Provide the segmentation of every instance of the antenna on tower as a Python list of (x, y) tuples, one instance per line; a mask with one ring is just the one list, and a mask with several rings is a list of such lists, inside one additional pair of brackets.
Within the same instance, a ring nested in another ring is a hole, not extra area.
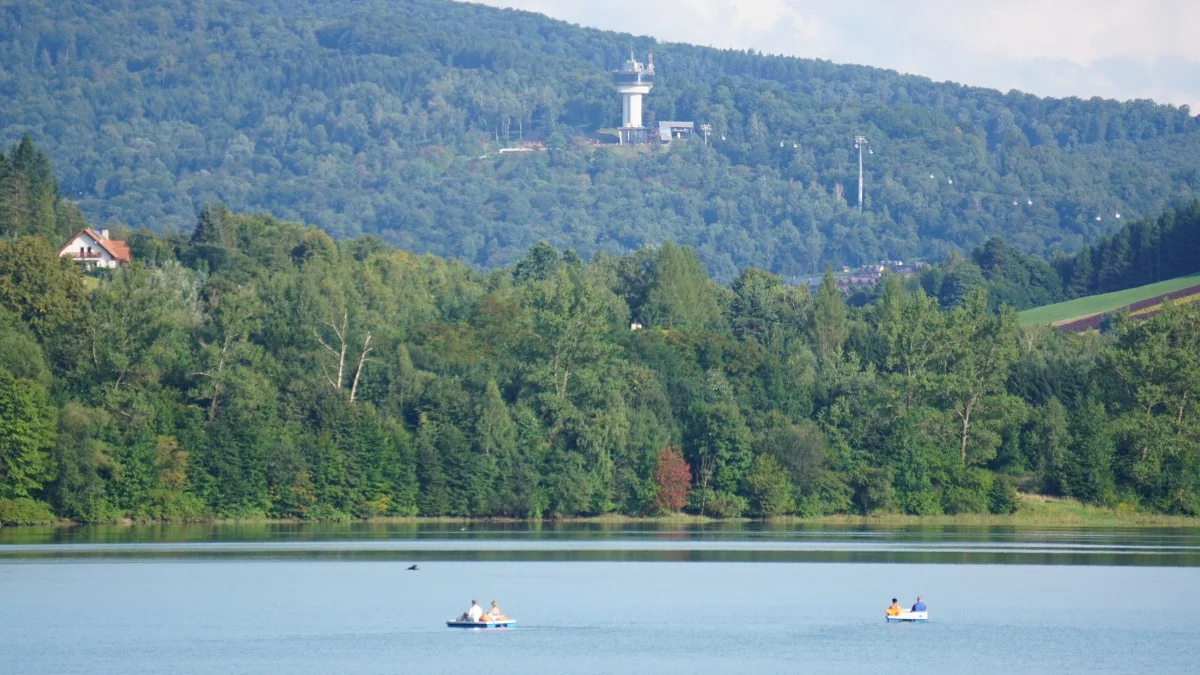
[(863, 148), (868, 145), (868, 141), (865, 136), (855, 135), (855, 147), (858, 149), (859, 159), (858, 194), (858, 207), (861, 214), (863, 207)]

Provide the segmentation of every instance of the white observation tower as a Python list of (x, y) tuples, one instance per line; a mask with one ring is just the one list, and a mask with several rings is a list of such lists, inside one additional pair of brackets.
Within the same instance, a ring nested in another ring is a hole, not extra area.
[(643, 124), (642, 113), (642, 96), (649, 93), (654, 83), (654, 72), (653, 55), (649, 54), (647, 64), (643, 65), (635, 59), (631, 50), (630, 57), (619, 70), (613, 71), (613, 81), (622, 97), (622, 125), (618, 130), (620, 144), (646, 143), (647, 131)]

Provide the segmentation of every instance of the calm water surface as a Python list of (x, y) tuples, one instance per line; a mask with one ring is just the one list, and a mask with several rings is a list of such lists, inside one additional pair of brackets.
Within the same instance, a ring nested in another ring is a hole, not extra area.
[[(0, 671), (17, 673), (272, 673), (399, 672), (579, 673), (856, 672), (902, 669), (928, 673), (1011, 672), (1020, 673), (1197, 672), (1195, 650), (1200, 641), (1200, 534), (1194, 530), (1013, 530), (1009, 528), (858, 529), (739, 526), (732, 527), (604, 526), (469, 528), (445, 525), (298, 526), (34, 529), (0, 530)], [(521, 626), (510, 631), (461, 631), (443, 627), (473, 599), (498, 602)], [(881, 612), (892, 596), (910, 604), (918, 593), (927, 598), (932, 622), (924, 625), (885, 625)], [(421, 572), (403, 570), (419, 559)]]

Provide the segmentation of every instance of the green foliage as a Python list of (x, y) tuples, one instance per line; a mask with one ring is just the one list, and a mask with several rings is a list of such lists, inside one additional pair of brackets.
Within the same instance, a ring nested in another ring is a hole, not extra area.
[(54, 476), (55, 466), (49, 453), (53, 440), (55, 413), (45, 389), (33, 381), (15, 378), (6, 370), (0, 368), (0, 499), (24, 499), (37, 494), (45, 483)]
[(787, 475), (777, 461), (771, 455), (759, 455), (755, 459), (750, 470), (745, 478), (751, 511), (756, 515), (764, 518), (788, 514), (794, 510), (794, 504), (791, 485)]
[[(1012, 487), (1019, 484), (1095, 503), (1190, 515), (1200, 510), (1200, 369), (1200, 307), (1168, 304), (1147, 321), (1116, 320), (1112, 334), (1065, 335), (1046, 327), (1018, 327), (1012, 310), (989, 311), (988, 283), (1031, 288), (1039, 268), (996, 241), (946, 268), (975, 269), (984, 284), (961, 286), (947, 309), (922, 286), (888, 276), (867, 305), (848, 307), (829, 276), (813, 296), (761, 270), (745, 270), (728, 290), (705, 279), (690, 248), (668, 246), (590, 262), (538, 245), (514, 268), (481, 275), (455, 262), (397, 251), (371, 238), (337, 244), (315, 228), (213, 208), (197, 242), (169, 238), (140, 246), (163, 255), (113, 271), (88, 291), (39, 236), (6, 241), (9, 275), (0, 278), (0, 506), (9, 522), (284, 518), (330, 520), (398, 516), (512, 517), (575, 516), (680, 509), (716, 517), (896, 512), (915, 514), (1009, 512), (1019, 504)], [(629, 321), (650, 312), (670, 324), (629, 330)], [(220, 257), (205, 256), (209, 241), (221, 241)]]
[(46, 491), (49, 502), (61, 516), (83, 522), (103, 522), (117, 520), (121, 513), (112, 507), (106, 496), (106, 483), (119, 480), (121, 476), (121, 468), (114, 459), (112, 449), (102, 438), (111, 430), (112, 419), (103, 409), (89, 408), (73, 401), (65, 404), (59, 415), (57, 437), (51, 452), (58, 470), (57, 475)]
[(823, 360), (836, 359), (841, 356), (843, 345), (849, 334), (849, 325), (846, 306), (843, 297), (836, 287), (832, 270), (827, 267), (815, 297), (812, 318), (809, 331), (811, 343), (817, 356)]
[[(24, 4), (0, 23), (0, 137), (12, 143), (28, 131), (58, 164), (61, 193), (77, 200), (92, 221), (186, 232), (203, 204), (221, 199), (238, 211), (265, 211), (313, 223), (339, 238), (373, 233), (392, 244), (492, 267), (512, 264), (539, 240), (589, 259), (599, 251), (617, 255), (670, 240), (691, 247), (715, 277), (726, 283), (749, 265), (789, 277), (818, 273), (826, 261), (853, 264), (885, 259), (938, 258), (1002, 233), (1025, 253), (1074, 252), (1117, 224), (1111, 214), (1155, 213), (1200, 189), (1193, 161), (1200, 147), (1200, 127), (1190, 110), (1141, 101), (1050, 99), (943, 83), (880, 69), (677, 44), (569, 25), (539, 15), (442, 0), (327, 2), (315, 0), (111, 4), (68, 0)], [(620, 119), (620, 103), (608, 75), (631, 48), (655, 53), (659, 82), (646, 100), (646, 120), (688, 119), (713, 125), (709, 146), (696, 139), (635, 153), (590, 143)], [(5, 157), (21, 179), (0, 180), (0, 218), (18, 216), (22, 233), (67, 236), (43, 158), (24, 140)], [(866, 202), (863, 214), (844, 198), (856, 178), (849, 140), (855, 132), (867, 135), (876, 149), (866, 165)], [(501, 154), (497, 150), (523, 142), (542, 142), (544, 150)]]
[(1037, 469), (1037, 474), (1042, 477), (1041, 490), (1049, 494), (1056, 495), (1065, 495), (1069, 493), (1070, 439), (1068, 412), (1058, 398), (1052, 397), (1041, 407), (1034, 410), (1031, 422), (1027, 429), (1024, 444), (1031, 459), (1030, 464)]
[(993, 481), (988, 493), (988, 512), (1003, 515), (1011, 514), (1016, 511), (1018, 504), (1018, 494), (1012, 483), (998, 476)]
[(1079, 252), (1076, 256), (1058, 260), (1058, 270), (1072, 297), (1100, 294), (1141, 286), (1200, 271), (1200, 201), (1194, 199), (1190, 204), (1169, 210), (1157, 218), (1135, 221), (1123, 227), (1114, 234)]
[(28, 498), (22, 498), (10, 499), (0, 498), (0, 525), (41, 525), (54, 523), (56, 519), (50, 507), (46, 503)]
[(16, 378), (30, 380), (44, 386), (50, 386), (52, 376), (46, 363), (40, 346), (32, 334), (24, 328), (23, 324), (16, 316), (0, 311), (0, 370), (6, 370)]
[(688, 505), (691, 510), (697, 513), (718, 518), (736, 518), (745, 513), (748, 507), (747, 500), (742, 496), (723, 491), (715, 491), (709, 488), (698, 488), (689, 493)]
[(1111, 424), (1105, 413), (1103, 404), (1093, 401), (1082, 401), (1076, 409), (1072, 426), (1072, 435), (1069, 489), (1070, 495), (1086, 501), (1108, 505), (1112, 505), (1115, 500), (1113, 469), (1115, 450)]
[(735, 401), (728, 381), (720, 371), (712, 370), (707, 374), (699, 400), (695, 401), (691, 412), (690, 461), (695, 468), (696, 484), (704, 488), (712, 488), (719, 492), (734, 493), (741, 487), (741, 482), (752, 461), (750, 432)]
[(894, 494), (892, 483), (892, 471), (885, 467), (858, 466), (850, 476), (850, 484), (853, 491), (853, 501), (858, 510), (864, 515), (877, 511), (884, 511), (892, 506)]
[(993, 483), (992, 475), (982, 470), (973, 468), (956, 472), (955, 478), (943, 494), (943, 510), (948, 514), (971, 513), (980, 513), (987, 512)]
[(653, 269), (653, 278), (649, 285), (646, 302), (641, 311), (645, 323), (669, 329), (682, 329), (702, 330), (718, 328), (722, 320), (721, 311), (717, 304), (718, 293), (700, 261), (691, 250), (674, 246), (668, 242), (661, 248)]
[(52, 241), (62, 241), (84, 227), (83, 217), (74, 205), (61, 199), (59, 195), (59, 186), (52, 170), (49, 157), (45, 150), (35, 146), (29, 134), (24, 132), (20, 141), (12, 146), (7, 156), (0, 149), (0, 239), (21, 236), (40, 236)]
[(9, 241), (0, 240), (0, 309), (17, 314), (35, 335), (44, 340), (52, 333), (70, 323), (79, 311), (83, 288), (82, 276), (77, 265), (70, 260), (59, 258), (46, 240), (40, 237), (24, 237)]
[(1116, 330), (1117, 342), (1104, 361), (1121, 396), (1118, 400), (1120, 413), (1113, 426), (1119, 464), (1143, 499), (1164, 511), (1188, 514), (1198, 513), (1195, 492), (1200, 486), (1200, 320), (1200, 308), (1183, 307), (1167, 302), (1159, 314), (1143, 322), (1119, 321)]
[(988, 286), (989, 306), (997, 310), (1002, 304), (1018, 310), (1055, 303), (1064, 298), (1063, 284), (1056, 270), (1043, 260), (1023, 254), (1014, 247), (998, 237), (993, 237), (972, 252), (972, 260), (978, 267)]
[[(1066, 296), (1077, 299), (1060, 303), (1041, 290), (1052, 290), (1054, 280), (1038, 281), (1047, 278), (1040, 265), (1024, 264), (1037, 274), (1030, 274), (1030, 282), (1023, 287), (1024, 294), (1046, 296), (1045, 302), (1034, 302), (1035, 309), (1022, 312), (1022, 323), (1052, 323), (1114, 310), (1160, 295), (1200, 285), (1200, 275), (1193, 274), (1200, 268), (1200, 200), (1194, 200), (1190, 204), (1172, 209), (1157, 218), (1132, 222), (1093, 246), (1087, 246), (1073, 257), (1058, 256), (1054, 263)], [(1013, 292), (1022, 290), (1020, 276), (995, 287), (1002, 292), (1008, 287)], [(1009, 303), (1018, 308), (1031, 306)]]

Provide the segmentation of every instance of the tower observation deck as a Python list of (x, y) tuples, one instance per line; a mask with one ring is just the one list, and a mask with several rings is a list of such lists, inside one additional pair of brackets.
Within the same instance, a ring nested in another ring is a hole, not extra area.
[(636, 144), (648, 142), (648, 132), (643, 123), (642, 114), (642, 96), (649, 93), (654, 83), (654, 72), (653, 55), (649, 53), (648, 62), (644, 65), (637, 61), (631, 51), (629, 60), (624, 63), (622, 67), (612, 72), (613, 82), (623, 99), (622, 114), (622, 125), (618, 130), (620, 144)]

